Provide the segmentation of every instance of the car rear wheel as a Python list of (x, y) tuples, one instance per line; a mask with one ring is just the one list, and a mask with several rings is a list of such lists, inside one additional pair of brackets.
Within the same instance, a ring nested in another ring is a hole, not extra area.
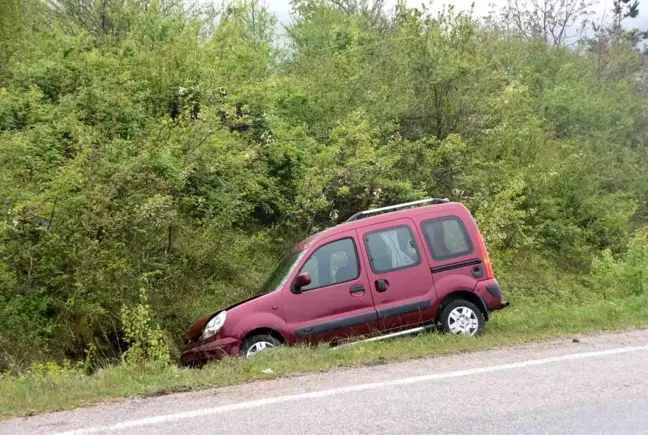
[(244, 340), (240, 349), (240, 355), (248, 358), (252, 357), (256, 353), (270, 349), (281, 345), (281, 342), (274, 337), (268, 334), (258, 334), (260, 335), (255, 335)]
[(440, 320), (443, 331), (457, 335), (470, 336), (474, 336), (478, 335), (483, 331), (485, 323), (484, 315), (476, 305), (469, 301), (459, 299), (451, 302), (443, 309)]

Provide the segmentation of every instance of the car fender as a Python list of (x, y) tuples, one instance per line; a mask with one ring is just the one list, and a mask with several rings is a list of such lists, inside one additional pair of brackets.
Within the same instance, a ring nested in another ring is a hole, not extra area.
[(290, 341), (290, 337), (285, 320), (275, 312), (270, 313), (256, 313), (250, 316), (246, 316), (233, 323), (224, 331), (226, 335), (242, 340), (251, 332), (257, 329), (271, 329), (279, 333), (286, 341)]

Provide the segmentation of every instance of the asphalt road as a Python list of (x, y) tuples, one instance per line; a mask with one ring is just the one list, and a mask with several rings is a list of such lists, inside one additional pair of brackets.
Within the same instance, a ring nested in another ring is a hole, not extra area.
[(233, 387), (148, 399), (131, 400), (118, 403), (9, 421), (0, 425), (1, 434), (103, 433), (154, 434), (372, 434), (648, 434), (648, 329), (623, 333), (579, 338), (581, 342), (573, 342), (571, 338), (552, 343), (536, 344), (510, 348), (288, 378)]

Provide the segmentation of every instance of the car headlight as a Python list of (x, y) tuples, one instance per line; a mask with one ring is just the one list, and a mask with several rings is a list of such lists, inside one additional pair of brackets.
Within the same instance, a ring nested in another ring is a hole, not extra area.
[(216, 334), (222, 327), (226, 319), (226, 311), (221, 311), (209, 321), (206, 325), (203, 330), (202, 339), (208, 338)]

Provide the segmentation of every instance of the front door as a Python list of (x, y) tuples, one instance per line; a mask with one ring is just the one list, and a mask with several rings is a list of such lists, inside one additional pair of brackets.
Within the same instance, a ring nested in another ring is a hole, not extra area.
[(436, 297), (433, 279), (422, 249), (423, 244), (412, 220), (405, 218), (359, 228), (358, 233), (363, 243), (362, 254), (381, 327), (385, 332), (409, 328), (433, 321), (434, 317), (433, 303)]
[(282, 302), (286, 320), (290, 330), (294, 331), (297, 341), (334, 341), (352, 336), (368, 335), (377, 329), (378, 322), (366, 271), (359, 259), (355, 231), (350, 231), (321, 240), (311, 249), (312, 253), (304, 258), (296, 270), (295, 276), (307, 272), (311, 277), (311, 284), (296, 292), (288, 284), (282, 293)]

